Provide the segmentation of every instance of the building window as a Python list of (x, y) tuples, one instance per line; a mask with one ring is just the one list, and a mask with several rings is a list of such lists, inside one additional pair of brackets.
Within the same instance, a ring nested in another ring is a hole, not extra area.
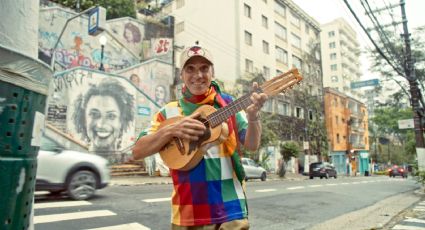
[(331, 66), (331, 70), (334, 71), (338, 70), (337, 69), (337, 64), (332, 64)]
[(269, 43), (263, 40), (263, 51), (265, 54), (269, 54)]
[(276, 76), (278, 76), (284, 73), (283, 72), (283, 71), (277, 69), (276, 72)]
[(176, 3), (176, 9), (178, 9), (184, 6), (185, 4), (185, 0), (177, 0)]
[(266, 67), (267, 66), (263, 66), (263, 74), (266, 79), (268, 79), (270, 76), (270, 68)]
[(314, 120), (313, 111), (311, 110), (308, 111), (309, 120), (312, 121)]
[(303, 108), (299, 107), (296, 107), (295, 112), (295, 116), (298, 118), (302, 118), (300, 119), (304, 118), (303, 110), (304, 112)]
[(292, 25), (293, 24), (295, 27), (300, 28), (301, 22), (300, 18), (297, 16), (291, 13), (291, 17), (290, 21)]
[(310, 30), (310, 26), (307, 24), (305, 24), (305, 30), (306, 34), (309, 34)]
[(338, 126), (339, 124), (339, 117), (337, 116), (335, 116), (336, 125)]
[(268, 18), (266, 16), (262, 15), (262, 25), (264, 28), (268, 28)]
[(293, 55), (292, 56), (292, 66), (298, 68), (300, 71), (302, 68), (302, 60), (299, 58)]
[(184, 27), (185, 27), (184, 21), (177, 23), (175, 27), (175, 34), (177, 34), (184, 31)]
[(335, 31), (332, 31), (328, 32), (328, 37), (334, 37), (335, 35)]
[(338, 134), (336, 134), (336, 139), (337, 143), (340, 143), (340, 135)]
[(253, 72), (253, 61), (248, 59), (245, 59), (245, 71), (251, 73)]
[(299, 49), (301, 49), (301, 38), (298, 36), (292, 33), (291, 34), (291, 44), (295, 47)]
[(331, 42), (330, 44), (329, 42), (329, 48), (332, 48), (330, 49), (335, 48), (336, 48), (336, 46), (335, 42)]
[(287, 51), (286, 51), (283, 49), (277, 46), (276, 47), (276, 60), (280, 62), (285, 63), (287, 64), (288, 62), (288, 55)]
[(252, 46), (252, 34), (247, 31), (245, 31), (245, 43), (250, 46)]
[(276, 22), (275, 23), (275, 32), (276, 36), (277, 36), (285, 40), (287, 40), (287, 31), (285, 27), (280, 24)]
[(245, 4), (244, 5), (244, 14), (246, 17), (251, 18), (251, 7), (249, 5)]
[(283, 17), (286, 17), (286, 7), (281, 3), (275, 0), (275, 6), (274, 11)]
[(338, 76), (331, 76), (331, 82), (338, 82)]
[(337, 56), (337, 54), (335, 53), (331, 53), (330, 55), (330, 59), (333, 60), (335, 60)]
[(277, 108), (277, 113), (281, 115), (288, 116), (290, 116), (290, 110), (289, 103), (284, 102), (280, 101), (279, 103), (278, 101)]

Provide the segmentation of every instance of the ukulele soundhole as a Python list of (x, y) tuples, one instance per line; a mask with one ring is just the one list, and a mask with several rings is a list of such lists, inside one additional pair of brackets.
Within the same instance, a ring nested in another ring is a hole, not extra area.
[(200, 117), (196, 118), (196, 119), (200, 121), (205, 125), (206, 129), (205, 133), (202, 136), (201, 135), (197, 141), (190, 141), (189, 144), (189, 148), (188, 155), (190, 155), (193, 151), (197, 151), (197, 150), (204, 141), (208, 140), (211, 136), (210, 124), (208, 122), (205, 118)]

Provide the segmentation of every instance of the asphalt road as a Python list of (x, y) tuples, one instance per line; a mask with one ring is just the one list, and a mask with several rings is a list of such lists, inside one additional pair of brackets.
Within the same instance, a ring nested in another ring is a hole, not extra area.
[[(269, 230), (278, 229), (363, 229), (375, 226), (382, 226), (398, 213), (418, 200), (411, 193), (420, 187), (415, 181), (408, 179), (381, 177), (354, 177), (356, 178), (320, 179), (296, 181), (248, 181), (247, 186), (247, 192), (251, 229)], [(145, 185), (141, 186), (111, 186), (99, 191), (94, 199), (82, 202), (72, 202), (65, 198), (38, 196), (36, 200), (34, 221), (36, 230), (78, 229), (99, 229), (106, 230), (113, 229), (156, 230), (169, 229), (170, 215), (170, 197), (172, 185)]]

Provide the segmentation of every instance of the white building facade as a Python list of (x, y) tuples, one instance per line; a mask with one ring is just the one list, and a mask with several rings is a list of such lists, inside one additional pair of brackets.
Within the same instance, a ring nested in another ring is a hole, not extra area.
[[(234, 1), (222, 0), (174, 0), (164, 7), (163, 13), (175, 16), (175, 35), (176, 57), (180, 57), (178, 52), (184, 47), (193, 46), (197, 40), (200, 45), (209, 49), (214, 57), (215, 71), (216, 78), (225, 83), (226, 89), (234, 85), (237, 79), (248, 73), (262, 73), (266, 79), (273, 77), (278, 73), (284, 72), (295, 66), (306, 72), (313, 68), (308, 65), (303, 66), (303, 55), (308, 52), (309, 42), (319, 43), (320, 24), (309, 16), (290, 0), (238, 0)], [(176, 67), (180, 65), (178, 58), (176, 58)]]
[(360, 46), (358, 42), (356, 33), (350, 25), (341, 17), (321, 26), (321, 42), (323, 77), (323, 81), (324, 87), (330, 87), (358, 100), (362, 98), (362, 92), (358, 89), (351, 89), (350, 83), (360, 81), (362, 74), (360, 70), (361, 67), (359, 59), (360, 55)]

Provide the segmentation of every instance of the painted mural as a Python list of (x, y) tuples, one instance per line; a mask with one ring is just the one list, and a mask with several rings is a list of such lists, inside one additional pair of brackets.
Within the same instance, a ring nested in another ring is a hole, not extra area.
[[(154, 100), (157, 105), (162, 106), (170, 100), (170, 87), (173, 83), (172, 69), (172, 65), (166, 63), (161, 60), (153, 59), (142, 63), (133, 67), (120, 71), (118, 74), (129, 79), (135, 86), (152, 99)], [(141, 97), (138, 103), (143, 104), (146, 99)]]
[(101, 155), (110, 155), (129, 146), (134, 142), (135, 132), (136, 101), (137, 93), (133, 85), (126, 79), (117, 76), (109, 75), (78, 68), (55, 75), (53, 82), (53, 88), (49, 98), (48, 116), (47, 121), (59, 128), (66, 133), (89, 145), (89, 150)]
[[(88, 34), (88, 18), (82, 17), (77, 19), (70, 21), (61, 38), (55, 51), (55, 62), (64, 69), (68, 69), (80, 66), (93, 69), (98, 69), (102, 61), (107, 72), (112, 72), (126, 68), (135, 64), (139, 63), (139, 57), (135, 55), (124, 46), (112, 35), (104, 32), (96, 36), (92, 36)], [(45, 8), (40, 10), (39, 25), (39, 58), (49, 64), (52, 60), (53, 48), (58, 40), (62, 29), (68, 19), (74, 16), (76, 13), (57, 7)], [(99, 40), (100, 35), (106, 36), (108, 41), (104, 48), (104, 56), (101, 61), (101, 46)]]

